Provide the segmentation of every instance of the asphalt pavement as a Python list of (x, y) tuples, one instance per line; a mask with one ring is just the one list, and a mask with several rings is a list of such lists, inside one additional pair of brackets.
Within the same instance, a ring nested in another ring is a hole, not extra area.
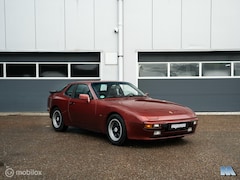
[[(50, 119), (46, 116), (25, 116), (17, 115), (15, 116), (0, 116), (0, 179), (82, 179), (86, 180), (103, 179), (142, 179), (146, 180), (171, 179), (228, 179), (240, 179), (240, 115), (200, 115), (197, 130), (195, 134), (178, 140), (138, 141), (129, 141), (122, 147), (111, 145), (105, 135), (86, 131), (75, 128), (71, 128), (66, 132), (62, 133), (56, 132), (52, 129)], [(222, 176), (220, 173), (220, 166), (231, 166), (238, 176)]]

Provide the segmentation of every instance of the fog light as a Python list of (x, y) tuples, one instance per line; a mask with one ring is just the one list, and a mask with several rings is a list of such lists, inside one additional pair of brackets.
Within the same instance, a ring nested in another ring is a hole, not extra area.
[(192, 131), (192, 127), (189, 127), (187, 131), (190, 132)]
[(153, 127), (155, 128), (159, 128), (161, 126), (158, 124), (154, 124)]
[(153, 135), (155, 136), (160, 135), (161, 135), (161, 131), (154, 131)]

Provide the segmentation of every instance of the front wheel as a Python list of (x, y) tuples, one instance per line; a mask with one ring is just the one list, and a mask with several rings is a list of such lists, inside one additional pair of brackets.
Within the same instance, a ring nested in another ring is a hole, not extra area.
[(62, 132), (66, 130), (66, 129), (69, 127), (65, 125), (64, 122), (61, 111), (57, 108), (56, 107), (53, 111), (51, 118), (52, 120), (52, 125), (54, 129), (54, 130), (58, 131), (62, 131)]
[(117, 114), (113, 114), (108, 118), (107, 125), (107, 134), (108, 138), (113, 145), (122, 145), (125, 141), (127, 137), (127, 133), (124, 121), (121, 117), (121, 116)]

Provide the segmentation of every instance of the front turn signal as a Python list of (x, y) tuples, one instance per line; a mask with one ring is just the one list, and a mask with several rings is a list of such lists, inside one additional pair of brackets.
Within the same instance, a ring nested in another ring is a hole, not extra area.
[(145, 123), (144, 128), (149, 129), (153, 128), (152, 127), (152, 125), (150, 124), (146, 124)]

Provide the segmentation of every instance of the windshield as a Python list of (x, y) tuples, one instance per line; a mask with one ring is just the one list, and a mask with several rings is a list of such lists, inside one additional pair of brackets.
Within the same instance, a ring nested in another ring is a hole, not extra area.
[(144, 96), (144, 93), (142, 92), (133, 85), (129, 83), (125, 82), (99, 82), (95, 83), (92, 83), (92, 87), (94, 90), (96, 94), (99, 99), (111, 98), (122, 97), (127, 97), (140, 96)]

